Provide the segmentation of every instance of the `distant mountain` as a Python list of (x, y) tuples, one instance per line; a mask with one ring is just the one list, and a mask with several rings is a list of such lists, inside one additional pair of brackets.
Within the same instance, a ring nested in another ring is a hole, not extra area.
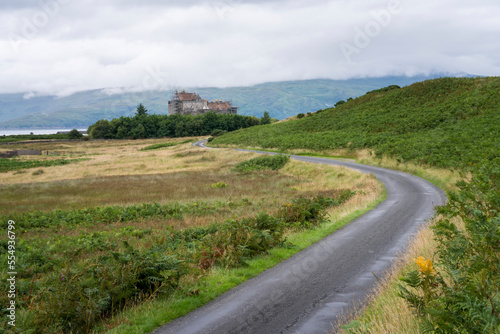
[[(168, 103), (173, 92), (163, 91), (150, 91), (146, 92), (110, 94), (111, 90), (103, 89), (80, 92), (66, 97), (59, 98), (52, 96), (33, 97), (23, 94), (0, 94), (0, 128), (9, 129), (60, 128), (85, 128), (100, 119), (111, 119), (123, 116), (133, 116), (139, 102), (145, 105), (149, 113), (166, 114), (168, 110)], [(301, 113), (312, 112), (333, 106), (337, 101), (360, 96), (368, 91), (391, 85), (406, 86), (415, 82), (426, 80), (438, 76), (417, 76), (413, 77), (397, 76), (389, 77), (341, 80), (322, 79), (266, 83), (247, 87), (213, 88), (200, 88), (178, 87), (190, 91), (196, 90), (204, 99), (213, 100), (217, 99), (230, 100), (239, 108), (238, 113), (242, 115), (253, 115), (261, 118), (264, 111), (268, 111), (273, 118), (283, 119)]]

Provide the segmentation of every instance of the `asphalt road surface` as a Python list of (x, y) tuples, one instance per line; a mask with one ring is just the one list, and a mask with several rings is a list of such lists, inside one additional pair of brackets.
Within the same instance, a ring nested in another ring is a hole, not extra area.
[(385, 185), (388, 197), (383, 203), (338, 231), (265, 272), (220, 296), (215, 300), (181, 318), (177, 319), (162, 327), (154, 333), (172, 333), (254, 333), (258, 334), (277, 333), (324, 333), (332, 330), (332, 326), (349, 307), (363, 302), (375, 285), (377, 278), (381, 278), (390, 267), (392, 262), (408, 243), (409, 239), (425, 221), (433, 215), (435, 205), (445, 204), (446, 196), (440, 189), (423, 179), (401, 172), (347, 162), (321, 158), (297, 156), (291, 155), (292, 159), (313, 163), (344, 166), (366, 173), (372, 173)]

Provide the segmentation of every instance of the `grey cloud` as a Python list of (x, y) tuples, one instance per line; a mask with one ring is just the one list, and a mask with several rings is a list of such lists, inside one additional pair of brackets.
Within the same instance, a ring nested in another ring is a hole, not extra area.
[[(32, 92), (42, 94), (68, 94), (74, 91), (107, 87), (131, 87), (135, 90), (158, 89), (173, 86), (229, 86), (253, 84), (268, 81), (321, 78), (344, 79), (348, 78), (406, 74), (411, 75), (433, 72), (466, 72), (483, 75), (500, 75), (499, 52), (500, 4), (492, 0), (464, 1), (400, 0), (401, 8), (392, 11), (390, 4), (397, 0), (356, 1), (336, 0), (223, 0), (143, 1), (121, 0), (108, 1), (44, 0), (67, 2), (43, 22), (43, 12), (38, 1), (21, 0), (0, 13), (0, 40), (0, 92)], [(158, 79), (154, 88), (148, 80), (153, 71)]]
[(307, 1), (303, 0), (167, 0), (143, 0), (139, 1), (135, 0), (112, 0), (104, 2), (95, 0), (85, 0), (81, 1), (77, 0), (8, 0), (0, 2), (0, 10), (5, 10), (34, 9), (38, 8), (43, 4), (54, 2), (61, 4), (67, 4), (71, 2), (78, 2), (82, 6), (101, 5), (110, 5), (118, 8), (123, 6), (138, 7), (151, 7), (151, 6), (168, 8), (177, 7), (204, 6), (221, 6), (225, 5), (229, 6), (241, 4), (261, 4), (278, 3), (282, 4), (287, 3), (301, 3), (305, 4), (313, 2), (326, 2), (323, 0), (311, 0)]

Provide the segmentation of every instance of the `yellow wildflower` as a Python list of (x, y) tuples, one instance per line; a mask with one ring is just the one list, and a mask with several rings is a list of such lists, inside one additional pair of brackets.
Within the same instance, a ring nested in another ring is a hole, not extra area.
[(426, 260), (425, 259), (424, 257), (420, 256), (418, 258), (414, 260), (419, 267), (421, 273), (424, 274), (432, 274), (434, 271), (431, 259), (430, 258)]

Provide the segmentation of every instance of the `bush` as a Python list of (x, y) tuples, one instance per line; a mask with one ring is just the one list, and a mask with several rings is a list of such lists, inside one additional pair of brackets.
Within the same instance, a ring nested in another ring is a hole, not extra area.
[(83, 137), (83, 133), (82, 135), (77, 129), (72, 129), (68, 134), (68, 138), (71, 139), (81, 139)]
[(290, 227), (301, 228), (307, 228), (313, 225), (316, 225), (325, 219), (326, 215), (325, 209), (331, 206), (340, 205), (355, 194), (349, 190), (339, 190), (324, 194), (320, 194), (314, 197), (300, 197), (292, 200), (291, 203), (287, 203), (278, 211), (278, 217), (283, 220), (286, 225)]
[(229, 221), (217, 227), (217, 231), (212, 234), (207, 234), (202, 240), (198, 257), (198, 263), (200, 267), (205, 270), (215, 265), (226, 267), (235, 267), (242, 264), (245, 264), (244, 260), (250, 257), (267, 251), (281, 241), (281, 239), (284, 229), (282, 222), (278, 219), (263, 213), (256, 217), (237, 221)]
[(299, 113), (297, 116), (298, 119), (304, 118), (306, 116), (302, 113)]
[(391, 85), (386, 87), (374, 90), (368, 92), (365, 94), (380, 93), (386, 92), (388, 91), (397, 89), (401, 89), (401, 87), (397, 85)]
[(468, 182), (461, 181), (457, 184), (461, 190), (457, 193), (449, 193), (449, 203), (437, 211), (443, 216), (433, 228), (438, 244), (436, 273), (427, 278), (412, 272), (402, 279), (422, 294), (411, 293), (403, 285), (401, 294), (423, 317), (426, 327), (437, 333), (494, 333), (500, 329), (500, 177), (500, 158), (486, 163), (475, 169), (473, 178)]
[(275, 155), (273, 156), (267, 156), (259, 157), (242, 162), (238, 164), (235, 168), (236, 171), (241, 172), (250, 172), (269, 169), (272, 170), (278, 170), (284, 167), (287, 162), (289, 162), (290, 158), (288, 155)]
[(148, 251), (143, 253), (134, 250), (130, 247), (125, 253), (114, 253), (110, 256), (102, 256), (97, 260), (83, 262), (76, 266), (62, 270), (46, 277), (42, 283), (50, 288), (35, 301), (37, 311), (35, 315), (34, 325), (37, 332), (49, 331), (54, 333), (59, 332), (88, 333), (93, 325), (106, 314), (112, 313), (122, 308), (128, 300), (135, 296), (141, 298), (160, 292), (165, 292), (177, 286), (177, 282), (184, 272), (184, 264), (173, 255), (160, 254)]

